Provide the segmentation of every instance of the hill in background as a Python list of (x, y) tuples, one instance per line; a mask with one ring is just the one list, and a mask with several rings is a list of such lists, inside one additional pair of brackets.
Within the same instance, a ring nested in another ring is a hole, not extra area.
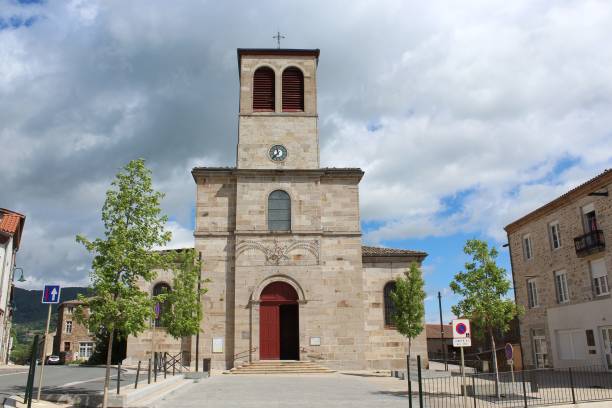
[[(43, 290), (28, 290), (16, 287), (13, 294), (15, 307), (13, 317), (13, 324), (28, 324), (42, 322), (43, 328), (46, 321), (48, 310), (48, 305), (41, 303), (42, 295)], [(67, 287), (61, 289), (60, 300), (62, 302), (76, 299), (78, 294), (82, 294), (87, 296), (89, 292), (87, 287)], [(56, 318), (58, 305), (52, 305), (52, 321), (56, 321)]]

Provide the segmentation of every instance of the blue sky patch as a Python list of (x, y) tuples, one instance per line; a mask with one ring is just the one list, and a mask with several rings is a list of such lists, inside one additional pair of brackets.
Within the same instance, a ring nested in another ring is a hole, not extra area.
[(37, 21), (37, 16), (24, 17), (15, 15), (7, 18), (0, 17), (0, 30), (7, 29), (16, 29), (22, 27), (29, 27)]

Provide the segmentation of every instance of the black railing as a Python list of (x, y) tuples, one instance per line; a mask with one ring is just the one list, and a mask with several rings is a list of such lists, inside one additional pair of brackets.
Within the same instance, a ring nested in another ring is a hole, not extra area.
[(605, 244), (604, 235), (602, 230), (595, 230), (575, 238), (574, 240), (576, 253), (579, 256), (584, 256), (588, 255), (592, 253), (599, 252), (605, 249)]
[(612, 373), (604, 366), (591, 366), (563, 369), (542, 369), (499, 373), (499, 380), (496, 386), (495, 375), (491, 373), (483, 374), (465, 374), (465, 397), (462, 391), (463, 380), (460, 375), (438, 378), (421, 378), (423, 403), (422, 408), (447, 408), (463, 407), (464, 401), (468, 408), (487, 408), (491, 407), (518, 408), (523, 408), (559, 404), (573, 404), (590, 401), (612, 401)]

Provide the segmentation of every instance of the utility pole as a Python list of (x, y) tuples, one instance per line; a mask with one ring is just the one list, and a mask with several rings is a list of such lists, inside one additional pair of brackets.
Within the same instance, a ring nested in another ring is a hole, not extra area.
[(441, 344), (444, 355), (444, 359), (445, 371), (448, 371), (447, 355), (447, 351), (446, 342), (444, 336), (444, 329), (442, 316), (441, 297), (441, 292), (438, 292), (439, 307), (440, 325), (440, 336)]

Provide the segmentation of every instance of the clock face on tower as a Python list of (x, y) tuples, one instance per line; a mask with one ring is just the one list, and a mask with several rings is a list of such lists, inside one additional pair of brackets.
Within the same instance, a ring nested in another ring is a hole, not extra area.
[(269, 156), (271, 160), (276, 161), (282, 161), (286, 159), (287, 155), (287, 151), (285, 147), (281, 145), (275, 145), (270, 148), (269, 152)]

